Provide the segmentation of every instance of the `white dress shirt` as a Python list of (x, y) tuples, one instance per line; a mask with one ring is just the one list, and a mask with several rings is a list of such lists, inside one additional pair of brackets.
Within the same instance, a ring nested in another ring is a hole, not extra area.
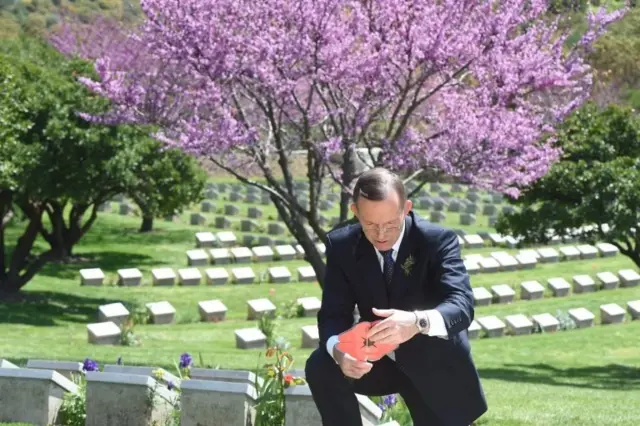
[[(426, 310), (425, 313), (428, 318), (430, 326), (428, 331), (426, 334), (430, 336), (448, 339), (448, 333), (445, 324), (444, 319), (439, 311), (434, 309), (432, 310)], [(396, 261), (402, 240), (404, 236), (405, 224), (403, 220), (402, 228), (398, 239), (392, 247), (392, 255), (394, 262)], [(336, 334), (328, 339), (326, 346), (328, 352), (333, 358), (333, 352), (334, 346), (338, 343), (339, 339)], [(381, 267), (381, 270), (384, 271), (384, 259), (379, 250), (374, 247)], [(391, 352), (388, 356), (395, 361), (395, 352)]]

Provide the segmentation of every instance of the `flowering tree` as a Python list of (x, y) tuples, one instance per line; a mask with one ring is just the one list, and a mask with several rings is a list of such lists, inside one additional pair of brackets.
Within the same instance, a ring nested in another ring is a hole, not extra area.
[[(505, 0), (499, 1), (445, 0), (142, 0), (145, 22), (95, 62), (100, 81), (83, 80), (91, 89), (115, 102), (112, 112), (94, 120), (155, 124), (157, 138), (198, 156), (205, 156), (238, 179), (268, 192), (285, 223), (301, 244), (318, 277), (324, 276), (324, 264), (304, 225), (306, 221), (321, 241), (326, 235), (318, 221), (318, 202), (328, 176), (345, 188), (341, 198), (341, 219), (347, 219), (350, 187), (357, 177), (356, 156), (363, 151), (374, 164), (386, 166), (411, 177), (431, 169), (514, 196), (542, 176), (561, 153), (552, 145), (554, 126), (590, 96), (591, 71), (582, 58), (609, 23), (621, 17), (626, 10), (609, 13), (604, 10), (589, 16), (589, 28), (573, 49), (565, 51), (566, 35), (559, 30), (559, 17), (549, 17), (546, 0)], [(309, 208), (298, 201), (290, 166), (294, 150), (301, 150), (306, 161), (309, 196)], [(341, 166), (333, 169), (327, 160), (332, 154), (342, 156)], [(249, 165), (259, 170), (263, 179), (251, 179)]]

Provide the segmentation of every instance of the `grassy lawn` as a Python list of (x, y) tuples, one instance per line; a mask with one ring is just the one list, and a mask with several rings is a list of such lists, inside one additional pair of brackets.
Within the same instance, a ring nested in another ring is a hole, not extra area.
[[(186, 268), (186, 250), (194, 248), (194, 232), (210, 228), (189, 226), (186, 212), (177, 223), (158, 221), (154, 233), (137, 234), (140, 218), (101, 214), (95, 225), (74, 252), (85, 261), (66, 265), (50, 264), (24, 289), (30, 298), (22, 303), (0, 304), (0, 356), (22, 366), (30, 358), (82, 361), (86, 357), (113, 364), (120, 355), (126, 364), (153, 365), (171, 368), (182, 352), (190, 352), (198, 363), (200, 353), (205, 364), (232, 369), (254, 369), (259, 362), (259, 351), (236, 351), (233, 330), (256, 325), (246, 319), (246, 300), (268, 296), (277, 306), (304, 296), (321, 296), (320, 288), (314, 283), (266, 284), (183, 287), (152, 287), (150, 271), (156, 267)], [(489, 398), (490, 410), (480, 423), (488, 425), (636, 425), (640, 423), (640, 344), (640, 320), (632, 323), (627, 315), (626, 324), (527, 336), (473, 341), (473, 352)], [(140, 325), (134, 331), (141, 340), (139, 347), (94, 346), (87, 343), (86, 323), (97, 321), (97, 307), (102, 304), (120, 301), (141, 309), (145, 303), (164, 300), (171, 302), (177, 310), (177, 325)], [(548, 294), (541, 300), (521, 301), (517, 295), (515, 303), (476, 308), (476, 316), (565, 312), (573, 307), (587, 307), (599, 317), (599, 305), (613, 302), (624, 306), (628, 301), (640, 299), (640, 286), (555, 298)], [(546, 286), (547, 278), (563, 277), (569, 281), (574, 274), (585, 273), (595, 277), (596, 272), (633, 268), (632, 262), (621, 256), (538, 265), (534, 270), (471, 275), (472, 286), (487, 286), (508, 283), (518, 291), (520, 281), (537, 280)], [(314, 317), (280, 320), (278, 332), (291, 342), (296, 368), (302, 368), (310, 350), (300, 348), (301, 326), (314, 324)], [(225, 323), (199, 323), (198, 301), (220, 298), (229, 309)], [(116, 269), (138, 266), (144, 274), (142, 287), (115, 287)], [(108, 285), (101, 287), (81, 287), (78, 270), (98, 266), (106, 272)], [(465, 227), (457, 224), (457, 214), (447, 213), (449, 226), (473, 232), (490, 230), (487, 226)], [(276, 216), (271, 207), (262, 205), (265, 211), (264, 223)], [(465, 250), (463, 254), (484, 253), (504, 249), (484, 248), (477, 250)], [(273, 262), (287, 265), (295, 277), (295, 268), (305, 262)], [(15, 241), (19, 228), (10, 228), (7, 241)], [(254, 264), (254, 270), (265, 271), (269, 264)], [(486, 216), (477, 216), (486, 226)], [(241, 206), (241, 217), (248, 206)], [(223, 207), (223, 199), (216, 206)]]

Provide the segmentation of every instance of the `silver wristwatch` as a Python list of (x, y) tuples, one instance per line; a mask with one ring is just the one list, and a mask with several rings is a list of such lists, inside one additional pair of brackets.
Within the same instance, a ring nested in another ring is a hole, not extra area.
[(428, 332), (430, 323), (429, 322), (428, 316), (422, 311), (414, 311), (414, 314), (416, 318), (416, 320), (415, 324), (421, 334), (425, 334)]

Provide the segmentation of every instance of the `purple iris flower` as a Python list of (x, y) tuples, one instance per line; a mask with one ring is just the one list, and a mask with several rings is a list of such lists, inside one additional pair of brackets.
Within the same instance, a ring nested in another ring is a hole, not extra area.
[(192, 359), (191, 355), (187, 353), (183, 353), (180, 357), (179, 367), (183, 369), (186, 368), (190, 367), (192, 364)]
[(99, 367), (96, 361), (95, 361), (88, 358), (84, 360), (83, 365), (83, 371), (88, 372), (90, 372), (99, 371)]
[(174, 383), (172, 381), (168, 381), (167, 384), (168, 391), (169, 390), (173, 390), (175, 387)]

